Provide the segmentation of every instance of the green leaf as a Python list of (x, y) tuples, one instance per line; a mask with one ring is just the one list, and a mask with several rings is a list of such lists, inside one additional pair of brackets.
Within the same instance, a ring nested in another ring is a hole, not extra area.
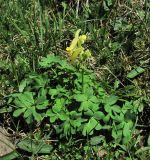
[(53, 98), (54, 96), (59, 94), (59, 90), (55, 89), (50, 89), (49, 92), (49, 96), (50, 94)]
[(46, 99), (42, 104), (36, 105), (36, 108), (40, 110), (46, 109), (49, 103), (48, 99), (47, 101)]
[(27, 109), (25, 108), (20, 108), (22, 109), (18, 109), (13, 112), (13, 116), (16, 117), (20, 116), (23, 112), (24, 114), (24, 111)]
[(94, 103), (90, 101), (89, 102), (89, 106), (90, 104), (89, 108), (94, 112), (98, 111), (99, 109), (99, 104), (98, 103)]
[(108, 130), (112, 128), (113, 127), (109, 125), (105, 125), (101, 127), (103, 128), (102, 129)]
[(103, 119), (104, 122), (108, 122), (110, 119), (110, 115), (108, 113), (107, 116), (106, 115)]
[(88, 100), (87, 96), (84, 94), (76, 94), (74, 97), (74, 99), (78, 102), (83, 102)]
[(46, 100), (46, 96), (45, 95), (43, 96), (39, 96), (36, 101), (36, 104), (41, 104), (45, 102)]
[(49, 109), (48, 111), (47, 109), (46, 115), (50, 117), (50, 122), (53, 123), (58, 119), (58, 118), (57, 114), (53, 113), (51, 109)]
[(64, 105), (64, 99), (56, 99), (56, 103), (55, 104), (52, 108), (53, 112), (58, 113), (59, 113)]
[(18, 160), (19, 154), (15, 151), (14, 151), (10, 153), (6, 155), (5, 155), (2, 157), (0, 157), (0, 160), (13, 160), (17, 158)]
[(33, 94), (32, 92), (26, 92), (18, 94), (17, 95), (16, 93), (17, 97), (14, 101), (14, 103), (15, 103), (17, 107), (23, 107), (27, 108), (31, 107), (34, 103)]
[(110, 113), (112, 109), (110, 105), (109, 104), (106, 104), (105, 106), (104, 104), (104, 108), (107, 113)]
[(111, 108), (114, 112), (119, 113), (122, 111), (120, 107), (121, 106), (116, 105), (112, 105), (114, 106), (111, 106)]
[(93, 110), (92, 112), (89, 108), (88, 110), (84, 112), (84, 116), (85, 115), (92, 117), (93, 116), (94, 118), (93, 113), (94, 115)]
[(81, 126), (82, 120), (80, 119), (81, 120), (78, 119), (76, 120), (70, 120), (70, 124), (75, 128), (77, 127), (77, 128)]
[(90, 144), (93, 145), (98, 145), (99, 144), (105, 140), (105, 137), (103, 136), (94, 136), (96, 137), (92, 137), (90, 141)]
[(34, 119), (32, 115), (30, 116), (25, 119), (28, 124), (29, 124), (33, 123)]
[(8, 112), (6, 113), (12, 112), (13, 108), (12, 110), (12, 107), (4, 107), (0, 108), (0, 113), (5, 113)]
[(48, 68), (53, 65), (53, 64), (58, 63), (61, 61), (59, 57), (51, 54), (52, 55), (47, 55), (47, 57), (43, 57), (39, 63), (40, 65), (41, 66), (45, 68), (47, 68), (48, 66)]
[(56, 116), (50, 117), (50, 122), (53, 123), (59, 118), (55, 115)]
[(45, 95), (41, 96), (39, 96), (36, 101), (36, 108), (40, 110), (45, 109), (46, 109), (49, 103), (49, 101), (47, 100)]
[(61, 112), (58, 117), (60, 118), (60, 120), (64, 121), (68, 119), (70, 117), (65, 113)]
[(39, 153), (46, 154), (50, 154), (50, 152), (51, 152), (53, 148), (52, 145), (49, 145), (47, 144), (42, 141), (38, 141), (27, 138), (25, 139), (20, 141), (17, 145), (17, 147), (25, 151), (35, 154)]
[(24, 113), (24, 117), (26, 118), (33, 114), (33, 112), (35, 108), (33, 107), (31, 108), (26, 109), (26, 111)]
[(80, 106), (79, 111), (85, 111), (89, 110), (90, 102), (88, 101), (83, 101)]
[(128, 144), (131, 139), (131, 136), (127, 136), (123, 137), (123, 141), (122, 139), (123, 143), (124, 144)]
[(95, 103), (99, 103), (99, 101), (97, 97), (96, 96), (92, 96), (90, 99), (90, 101)]
[(19, 88), (19, 92), (23, 92), (24, 88), (27, 86), (28, 82), (27, 80), (24, 80), (20, 83)]
[(38, 122), (42, 121), (43, 118), (42, 117), (40, 113), (37, 113), (34, 109), (33, 115), (35, 120)]
[(123, 132), (123, 135), (126, 137), (130, 137), (131, 135), (131, 129), (133, 125), (133, 122), (131, 121), (127, 122), (124, 124)]
[(48, 111), (47, 109), (46, 115), (50, 117), (57, 115), (51, 111), (53, 110), (51, 110), (50, 108)]
[(14, 100), (14, 105), (15, 103), (16, 107), (21, 108), (27, 108), (29, 107), (25, 107), (27, 106), (21, 101), (17, 98)]
[(112, 96), (108, 96), (104, 98), (104, 103), (108, 105), (113, 105), (117, 102), (119, 98), (117, 96), (111, 95)]
[(130, 79), (134, 78), (144, 72), (145, 72), (145, 68), (144, 70), (142, 67), (138, 67), (134, 69), (127, 74), (127, 78), (132, 78)]
[(71, 125), (70, 124), (70, 120), (67, 120), (65, 121), (63, 127), (64, 125), (64, 133), (66, 136), (70, 134)]
[(90, 134), (90, 133), (98, 124), (97, 119), (96, 121), (94, 117), (92, 117), (86, 125), (85, 123), (82, 134), (85, 136), (89, 134)]
[(95, 130), (101, 130), (103, 127), (99, 124), (101, 123), (98, 123), (95, 128)]
[(100, 120), (104, 118), (105, 116), (103, 112), (98, 111), (94, 113), (93, 117), (98, 120)]
[(150, 146), (146, 146), (148, 147), (142, 147), (135, 152), (135, 155), (142, 154), (146, 152), (144, 151), (150, 151)]
[(112, 137), (119, 142), (121, 141), (122, 137), (122, 129), (118, 130), (120, 129), (116, 129), (116, 126), (114, 122), (113, 124), (112, 127), (113, 125), (112, 132)]

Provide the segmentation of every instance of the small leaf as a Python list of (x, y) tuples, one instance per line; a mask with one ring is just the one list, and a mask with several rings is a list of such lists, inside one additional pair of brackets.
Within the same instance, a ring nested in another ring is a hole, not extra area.
[(88, 134), (90, 134), (91, 131), (96, 127), (98, 123), (96, 119), (95, 121), (95, 118), (92, 117), (86, 125), (85, 123), (82, 134), (85, 136)]
[(56, 116), (50, 117), (50, 122), (53, 123), (59, 118), (55, 115)]
[(89, 102), (90, 107), (89, 108), (94, 112), (98, 111), (99, 109), (99, 103), (94, 103), (90, 101)]
[(131, 129), (133, 125), (133, 122), (131, 121), (127, 122), (126, 122), (123, 129), (123, 135), (126, 137), (130, 137), (131, 135)]
[(34, 118), (37, 122), (39, 122), (43, 119), (40, 113), (38, 113), (34, 110), (33, 114)]
[(41, 104), (45, 102), (46, 100), (46, 96), (45, 95), (43, 96), (39, 96), (36, 101), (36, 104)]
[(114, 106), (111, 106), (111, 108), (114, 112), (119, 113), (121, 112), (121, 110), (120, 106), (116, 105), (112, 105)]
[(64, 99), (56, 99), (56, 103), (55, 104), (52, 108), (53, 112), (58, 113), (60, 112), (64, 104)]
[(70, 133), (71, 125), (70, 127), (70, 122), (71, 121), (67, 120), (65, 121), (63, 127), (64, 125), (63, 129), (64, 127), (64, 133), (66, 136)]
[(84, 94), (76, 94), (74, 97), (74, 99), (78, 102), (83, 102), (88, 100), (87, 96)]
[(113, 127), (109, 125), (105, 125), (101, 127), (103, 128), (102, 129), (108, 130), (112, 128)]
[(134, 78), (139, 75), (145, 71), (146, 70), (141, 67), (138, 67), (134, 69), (127, 74), (127, 78), (132, 78), (130, 79)]
[(117, 96), (111, 95), (112, 96), (108, 96), (104, 98), (104, 103), (108, 105), (112, 105), (116, 103), (117, 102), (119, 98)]
[(105, 122), (108, 122), (110, 119), (110, 115), (109, 114), (103, 118), (104, 123)]
[(59, 57), (51, 54), (52, 55), (47, 55), (47, 57), (43, 57), (40, 62), (39, 61), (40, 66), (44, 67), (44, 68), (52, 66), (54, 63), (59, 63), (59, 61), (61, 61)]
[(96, 137), (92, 137), (90, 141), (90, 144), (93, 145), (98, 145), (99, 144), (105, 140), (105, 137), (103, 136), (94, 136)]
[(103, 112), (98, 111), (94, 113), (93, 117), (97, 119), (98, 120), (100, 120), (104, 118), (105, 116)]
[(101, 123), (98, 123), (95, 128), (95, 130), (99, 130), (98, 131), (102, 129), (103, 127), (99, 124)]
[(83, 101), (80, 106), (79, 111), (85, 111), (89, 110), (90, 103), (88, 102), (90, 101)]
[(104, 104), (104, 108), (107, 113), (110, 113), (112, 109), (110, 105), (109, 104), (106, 104), (105, 106)]
[(26, 118), (33, 114), (33, 112), (34, 108), (30, 108), (26, 109), (26, 111), (24, 113), (24, 117)]
[(23, 112), (24, 114), (24, 111), (27, 109), (25, 108), (20, 108), (22, 109), (18, 109), (13, 112), (13, 116), (16, 117), (20, 116)]
[(67, 114), (65, 113), (60, 113), (59, 116), (60, 120), (64, 121), (68, 119), (69, 118)]
[(99, 103), (99, 101), (97, 97), (96, 96), (92, 96), (90, 99), (90, 101), (95, 103)]
[(55, 95), (58, 95), (59, 91), (56, 89), (50, 89), (49, 92), (49, 96), (50, 94), (53, 98)]
[(84, 111), (84, 115), (86, 115), (92, 117), (94, 113), (93, 114), (93, 110), (92, 112), (89, 108), (85, 113)]
[(47, 101), (46, 99), (42, 104), (36, 105), (36, 108), (40, 110), (46, 109), (49, 103), (48, 99)]
[(23, 91), (26, 86), (28, 82), (29, 81), (25, 80), (21, 82), (19, 86), (19, 92), (23, 92)]

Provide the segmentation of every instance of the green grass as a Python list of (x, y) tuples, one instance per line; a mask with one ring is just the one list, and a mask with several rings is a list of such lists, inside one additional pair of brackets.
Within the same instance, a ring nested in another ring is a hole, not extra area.
[[(86, 34), (88, 38), (85, 48), (90, 48), (93, 57), (89, 60), (88, 65), (96, 74), (99, 82), (108, 94), (114, 94), (120, 97), (124, 101), (131, 101), (140, 106), (141, 111), (137, 117), (139, 126), (146, 125), (146, 127), (139, 127), (136, 132), (142, 130), (141, 136), (135, 135), (134, 141), (125, 150), (121, 145), (118, 149), (114, 143), (105, 143), (104, 146), (89, 146), (88, 140), (73, 139), (69, 142), (63, 141), (59, 143), (54, 143), (55, 149), (51, 155), (35, 155), (35, 159), (42, 156), (42, 159), (67, 159), (67, 155), (71, 159), (89, 159), (89, 156), (98, 160), (98, 154), (104, 154), (104, 159), (116, 159), (117, 155), (130, 159), (147, 159), (149, 151), (144, 147), (148, 146), (147, 141), (149, 134), (149, 129), (146, 129), (150, 124), (148, 116), (141, 116), (149, 113), (150, 83), (149, 79), (150, 77), (149, 68), (150, 56), (150, 36), (150, 4), (148, 1), (132, 0), (125, 1), (117, 0), (103, 0), (99, 1), (93, 0), (62, 1), (54, 0), (0, 0), (0, 82), (0, 114), (6, 128), (10, 125), (13, 130), (17, 130), (12, 124), (18, 125), (19, 133), (23, 125), (17, 123), (11, 113), (2, 110), (7, 104), (7, 96), (11, 93), (18, 92), (18, 87), (23, 79), (25, 79), (25, 75), (32, 72), (39, 72), (39, 62), (43, 56), (44, 58), (49, 54), (60, 56), (64, 59), (68, 59), (65, 49), (70, 43), (77, 29), (82, 29), (82, 34)], [(141, 73), (134, 73), (135, 77), (129, 79), (127, 75), (139, 67), (145, 70)], [(144, 137), (144, 144), (140, 144), (142, 136)], [(24, 130), (23, 132), (28, 136), (28, 131)], [(13, 121), (6, 122), (10, 117)]]

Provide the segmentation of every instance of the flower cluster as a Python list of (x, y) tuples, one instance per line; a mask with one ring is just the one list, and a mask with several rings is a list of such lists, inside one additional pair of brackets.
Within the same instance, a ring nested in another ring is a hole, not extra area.
[(82, 45), (84, 44), (87, 38), (87, 36), (85, 35), (80, 35), (79, 37), (79, 34), (81, 30), (82, 29), (78, 29), (75, 34), (75, 37), (72, 41), (69, 47), (66, 48), (66, 50), (68, 54), (72, 64), (76, 64), (75, 63), (78, 58), (79, 57), (80, 57), (80, 61), (84, 61), (85, 60), (89, 57), (91, 56), (91, 52), (87, 49), (86, 51), (85, 49)]

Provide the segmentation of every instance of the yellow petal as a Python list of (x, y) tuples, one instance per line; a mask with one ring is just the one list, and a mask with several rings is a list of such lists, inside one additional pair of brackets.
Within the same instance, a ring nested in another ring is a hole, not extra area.
[(72, 63), (76, 63), (75, 62), (78, 57), (78, 55), (82, 53), (84, 49), (85, 48), (82, 47), (78, 48), (74, 51), (70, 57)]

